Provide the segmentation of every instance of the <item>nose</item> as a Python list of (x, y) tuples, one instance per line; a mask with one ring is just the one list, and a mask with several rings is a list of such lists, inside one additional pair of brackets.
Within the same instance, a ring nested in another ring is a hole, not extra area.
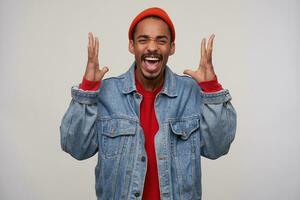
[(151, 52), (154, 52), (158, 50), (158, 48), (157, 44), (155, 40), (149, 40), (147, 47), (147, 50)]

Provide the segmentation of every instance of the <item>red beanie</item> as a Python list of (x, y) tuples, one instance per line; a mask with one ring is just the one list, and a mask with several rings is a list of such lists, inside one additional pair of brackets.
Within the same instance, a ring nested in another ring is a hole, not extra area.
[(132, 22), (130, 26), (128, 36), (129, 36), (129, 40), (132, 40), (133, 38), (133, 32), (136, 25), (142, 20), (147, 17), (151, 16), (155, 16), (160, 18), (168, 25), (171, 32), (171, 41), (173, 42), (175, 39), (175, 31), (174, 26), (171, 20), (166, 12), (162, 9), (157, 7), (152, 7), (154, 8), (149, 8), (143, 11), (136, 16)]

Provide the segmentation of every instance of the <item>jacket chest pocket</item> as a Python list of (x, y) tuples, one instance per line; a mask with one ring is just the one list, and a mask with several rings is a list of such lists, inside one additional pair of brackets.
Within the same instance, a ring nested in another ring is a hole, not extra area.
[(187, 118), (189, 119), (183, 119), (172, 121), (169, 123), (170, 127), (170, 133), (171, 131), (170, 138), (172, 155), (175, 156), (189, 156), (193, 154), (194, 154), (196, 148), (197, 136), (195, 133), (199, 132), (199, 122), (198, 118), (191, 118), (193, 119)]
[(133, 137), (136, 133), (136, 122), (126, 119), (121, 118), (123, 119), (116, 118), (118, 119), (111, 119), (103, 121), (102, 122), (102, 127), (101, 146), (102, 152), (107, 158), (116, 156), (117, 155), (123, 154), (130, 145), (132, 143)]

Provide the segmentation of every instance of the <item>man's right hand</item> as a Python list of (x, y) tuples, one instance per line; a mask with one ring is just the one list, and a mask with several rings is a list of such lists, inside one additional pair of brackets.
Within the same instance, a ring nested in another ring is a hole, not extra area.
[(99, 67), (99, 61), (98, 57), (99, 49), (99, 41), (97, 37), (94, 38), (92, 33), (90, 32), (88, 35), (89, 42), (88, 45), (88, 60), (85, 73), (84, 76), (85, 79), (91, 81), (101, 81), (105, 74), (109, 70), (106, 66), (101, 69)]

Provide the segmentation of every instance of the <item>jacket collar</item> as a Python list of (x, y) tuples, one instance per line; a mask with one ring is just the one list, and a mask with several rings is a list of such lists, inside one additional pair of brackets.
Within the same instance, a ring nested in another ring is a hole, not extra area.
[[(165, 71), (165, 76), (164, 85), (160, 93), (164, 94), (170, 97), (176, 97), (177, 95), (175, 77), (175, 75), (168, 66), (166, 66)], [(123, 81), (123, 87), (122, 91), (124, 94), (128, 94), (134, 91), (136, 91), (135, 78), (135, 67), (136, 63), (134, 62), (129, 69), (123, 76), (124, 77)]]

